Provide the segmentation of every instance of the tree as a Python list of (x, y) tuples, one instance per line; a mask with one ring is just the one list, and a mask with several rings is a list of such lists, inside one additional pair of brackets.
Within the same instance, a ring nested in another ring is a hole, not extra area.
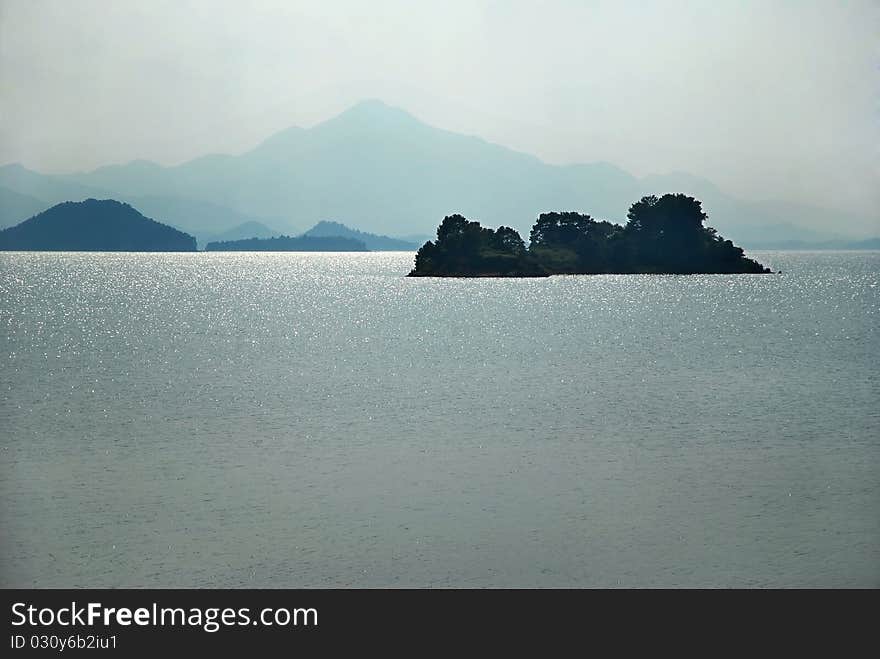
[(530, 232), (530, 244), (534, 247), (570, 246), (589, 233), (590, 225), (596, 222), (588, 215), (575, 212), (551, 212), (541, 214)]
[(665, 194), (659, 198), (653, 195), (642, 197), (640, 201), (632, 204), (627, 214), (628, 220), (626, 227), (629, 231), (648, 234), (655, 236), (695, 234), (701, 230), (704, 222), (708, 216), (702, 209), (701, 202), (684, 194)]
[(445, 217), (438, 228), (436, 242), (428, 241), (416, 254), (415, 267), (410, 274), (414, 276), (533, 276), (544, 273), (526, 251), (524, 242), (518, 232), (511, 228), (503, 226), (496, 230), (482, 227), (479, 222), (471, 221), (457, 214)]
[(708, 215), (702, 210), (701, 202), (681, 193), (644, 197), (631, 206), (627, 215), (629, 221), (625, 229), (627, 236), (625, 251), (631, 261), (648, 271), (673, 273), (704, 272), (708, 267), (706, 246), (712, 241), (712, 231), (702, 226)]
[(508, 252), (514, 255), (520, 255), (525, 253), (525, 243), (517, 231), (509, 227), (501, 226), (494, 232), (493, 247), (498, 250), (504, 252)]
[(440, 243), (463, 236), (471, 225), (475, 225), (480, 226), (475, 222), (469, 222), (466, 218), (459, 214), (453, 214), (444, 218), (437, 230), (437, 242)]
[(618, 226), (606, 221), (596, 221), (589, 215), (573, 212), (555, 212), (541, 214), (530, 232), (530, 251), (544, 259), (553, 262), (555, 268), (563, 272), (597, 273), (605, 271), (611, 257), (608, 238), (614, 233), (619, 230)]

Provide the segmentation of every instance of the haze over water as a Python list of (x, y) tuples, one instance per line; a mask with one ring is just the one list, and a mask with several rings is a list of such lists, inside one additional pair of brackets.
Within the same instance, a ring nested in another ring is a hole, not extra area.
[(211, 253), (171, 254), (0, 253), (0, 357), (4, 361), (0, 397), (0, 517), (4, 531), (0, 586), (254, 586), (879, 586), (880, 577), (880, 396), (876, 356), (880, 350), (880, 253), (758, 253), (754, 256), (783, 275), (649, 276), (579, 276), (542, 279), (406, 279), (413, 254)]

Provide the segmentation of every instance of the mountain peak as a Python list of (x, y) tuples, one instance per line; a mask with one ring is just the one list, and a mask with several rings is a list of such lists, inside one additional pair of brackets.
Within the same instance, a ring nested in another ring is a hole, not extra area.
[(419, 246), (411, 242), (383, 235), (378, 235), (351, 228), (339, 222), (334, 221), (322, 220), (303, 234), (304, 236), (319, 237), (343, 237), (362, 241), (370, 250), (381, 251), (414, 251)]
[(367, 98), (356, 103), (341, 114), (377, 115), (390, 114), (395, 114), (412, 118), (414, 117), (402, 109), (398, 107), (390, 105), (377, 98)]
[(389, 105), (378, 99), (367, 99), (357, 103), (338, 115), (316, 126), (317, 128), (342, 124), (364, 126), (378, 126), (396, 129), (406, 125), (424, 125), (417, 118), (400, 108)]
[(351, 231), (353, 230), (341, 223), (335, 221), (321, 220), (309, 230), (317, 235), (322, 231), (333, 230), (338, 230)]

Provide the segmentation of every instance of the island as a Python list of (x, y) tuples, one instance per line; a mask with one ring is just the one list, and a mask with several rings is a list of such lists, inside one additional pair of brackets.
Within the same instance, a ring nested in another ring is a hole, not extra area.
[(209, 242), (205, 247), (205, 251), (270, 251), (277, 252), (296, 251), (319, 252), (360, 252), (369, 251), (363, 241), (350, 238), (334, 236), (333, 237), (303, 236), (294, 237), (283, 235), (278, 237), (266, 238), (253, 238), (229, 241)]
[(79, 202), (68, 201), (56, 205), (16, 225), (0, 231), (0, 251), (71, 251), (196, 252), (196, 239), (190, 235), (144, 216), (130, 205), (111, 199), (99, 200), (90, 198)]
[(413, 242), (397, 238), (365, 232), (350, 228), (342, 223), (331, 221), (321, 221), (303, 234), (304, 236), (321, 237), (341, 237), (350, 238), (363, 242), (368, 250), (373, 251), (414, 251), (418, 249), (419, 245)]
[(438, 228), (436, 241), (427, 241), (417, 252), (414, 267), (408, 276), (455, 277), (537, 277), (566, 274), (764, 274), (772, 271), (744, 255), (744, 251), (719, 235), (715, 229), (703, 225), (707, 217), (700, 201), (683, 194), (665, 194), (661, 197), (646, 196), (630, 206), (625, 226), (593, 219), (590, 215), (573, 212), (551, 212), (541, 214), (531, 230), (528, 249), (517, 231), (504, 225), (495, 230), (485, 227), (458, 214), (447, 216)]

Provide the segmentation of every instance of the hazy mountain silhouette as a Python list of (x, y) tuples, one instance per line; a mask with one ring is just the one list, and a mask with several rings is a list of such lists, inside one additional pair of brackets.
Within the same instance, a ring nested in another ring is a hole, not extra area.
[(417, 233), (412, 234), (406, 234), (398, 236), (399, 239), (418, 245), (422, 245), (425, 242), (432, 239), (432, 235)]
[(145, 217), (129, 205), (113, 200), (88, 199), (81, 202), (63, 202), (15, 226), (0, 231), (0, 250), (89, 251), (196, 251), (196, 242), (194, 237)]
[[(43, 210), (65, 201), (74, 201), (105, 196), (110, 196), (107, 191), (78, 183), (68, 177), (45, 175), (29, 170), (18, 164), (13, 164), (0, 167), (0, 186), (6, 191), (10, 191), (44, 202)], [(3, 214), (0, 220), (8, 225), (20, 222), (28, 217), (14, 217), (6, 215), (5, 203), (2, 208)]]
[[(41, 211), (64, 201), (78, 201), (98, 197), (114, 197), (131, 205), (147, 215), (195, 236), (201, 245), (211, 240), (240, 238), (252, 236), (236, 233), (236, 228), (245, 225), (262, 228), (253, 236), (267, 237), (281, 232), (265, 228), (267, 223), (281, 225), (287, 233), (294, 229), (284, 219), (255, 217), (208, 201), (189, 199), (183, 194), (176, 196), (164, 196), (111, 193), (107, 188), (80, 185), (52, 176), (45, 176), (25, 169), (17, 164), (0, 168), (0, 180), (31, 193), (25, 194), (9, 188), (0, 186), (0, 228), (13, 226)], [(115, 175), (109, 178), (100, 173), (98, 183), (112, 185), (122, 182), (123, 176)], [(155, 171), (162, 168), (155, 165), (142, 171)], [(136, 165), (134, 171), (145, 166)], [(111, 168), (102, 168), (98, 173)]]
[(765, 242), (756, 244), (753, 249), (776, 250), (880, 250), (880, 237), (857, 241), (838, 240), (822, 241), (813, 241), (809, 242), (800, 240), (785, 240), (773, 241), (769, 240)]
[[(201, 246), (212, 240), (254, 237), (269, 237), (283, 232), (268, 228), (269, 224), (284, 227), (284, 232), (290, 233), (291, 226), (279, 218), (262, 218), (244, 213), (207, 201), (194, 200), (179, 196), (139, 196), (131, 195), (123, 198), (147, 215), (158, 219), (195, 236)], [(245, 231), (257, 229), (257, 233), (252, 234), (238, 233), (243, 227)]]
[(206, 235), (202, 237), (197, 236), (200, 243), (221, 242), (232, 241), (253, 238), (264, 239), (279, 236), (282, 232), (270, 228), (260, 222), (252, 221), (247, 221), (228, 230), (218, 234), (210, 235)]
[(4, 228), (19, 223), (22, 219), (31, 217), (36, 214), (46, 209), (51, 205), (42, 200), (26, 194), (23, 194), (7, 188), (0, 187), (0, 228)]
[(350, 228), (341, 223), (329, 221), (321, 221), (302, 235), (320, 237), (331, 237), (336, 236), (350, 238), (363, 242), (368, 250), (375, 251), (416, 251), (420, 245), (409, 241), (359, 231)]
[(210, 242), (205, 246), (205, 251), (298, 251), (321, 252), (347, 252), (351, 251), (360, 252), (369, 251), (363, 242), (351, 238), (335, 236), (326, 237), (310, 236), (300, 236), (294, 237), (283, 235), (264, 239), (256, 238), (217, 242)]
[[(431, 233), (438, 220), (453, 210), (493, 225), (504, 224), (526, 232), (539, 213), (556, 208), (589, 211), (595, 216), (621, 222), (632, 199), (672, 189), (701, 198), (714, 226), (744, 246), (776, 232), (788, 239), (821, 239), (867, 237), (876, 220), (785, 202), (743, 202), (721, 192), (709, 182), (686, 173), (639, 179), (608, 163), (557, 166), (478, 138), (428, 126), (408, 113), (376, 101), (365, 101), (329, 120), (308, 129), (294, 127), (275, 134), (250, 151), (238, 156), (211, 154), (171, 168), (141, 161), (106, 167), (84, 174), (50, 177), (52, 185), (107, 190), (118, 198), (156, 197), (183, 198), (210, 203), (255, 218), (284, 218), (271, 224), (286, 231), (289, 226), (308, 226), (321, 217), (335, 217), (349, 225), (388, 235)], [(0, 168), (0, 186), (39, 198), (46, 198), (14, 184), (5, 168)], [(829, 228), (838, 222), (865, 229), (840, 237)]]

